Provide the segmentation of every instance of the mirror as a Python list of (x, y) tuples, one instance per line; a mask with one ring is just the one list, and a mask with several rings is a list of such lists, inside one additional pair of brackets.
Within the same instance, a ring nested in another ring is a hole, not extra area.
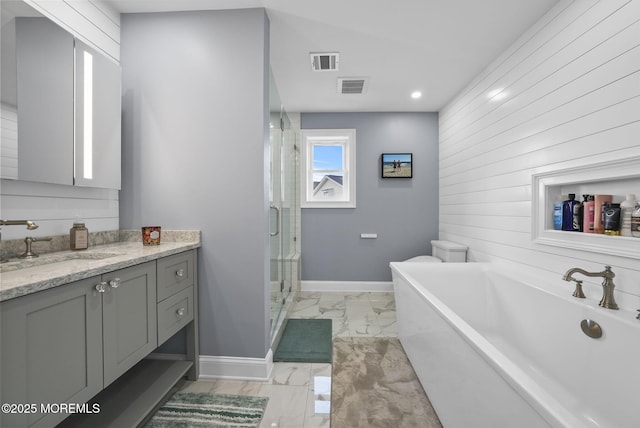
[(120, 189), (120, 69), (118, 64), (85, 44), (22, 1), (2, 0), (1, 5), (2, 31), (0, 103), (2, 119), (0, 178), (59, 184)]
[[(5, 131), (8, 136), (16, 135), (17, 141), (13, 142), (15, 157), (12, 161), (17, 170), (8, 169), (13, 177), (21, 180), (73, 185), (72, 169), (73, 131), (73, 36), (52, 22), (21, 2), (2, 1), (2, 92), (1, 100), (4, 132), (5, 117), (12, 119), (7, 125), (14, 128)], [(3, 131), (2, 150), (10, 144), (6, 144)], [(3, 166), (1, 175), (6, 178), (5, 170)]]

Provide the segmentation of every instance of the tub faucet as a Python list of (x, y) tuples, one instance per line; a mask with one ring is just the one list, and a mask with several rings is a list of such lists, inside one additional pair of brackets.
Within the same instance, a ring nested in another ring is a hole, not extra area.
[(615, 285), (613, 281), (615, 275), (612, 271), (610, 266), (606, 265), (604, 271), (600, 272), (588, 272), (580, 268), (573, 268), (568, 270), (563, 276), (563, 280), (568, 281), (573, 281), (580, 285), (582, 281), (578, 281), (571, 276), (576, 272), (589, 277), (603, 277), (604, 279), (602, 284), (603, 290), (603, 296), (599, 303), (600, 306), (609, 309), (617, 310), (619, 308), (615, 301), (613, 293)]

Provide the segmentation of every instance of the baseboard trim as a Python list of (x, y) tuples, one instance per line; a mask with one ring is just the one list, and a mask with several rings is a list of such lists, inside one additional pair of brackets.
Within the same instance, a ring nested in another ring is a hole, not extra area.
[(393, 292), (393, 283), (390, 281), (313, 281), (301, 281), (301, 291), (312, 292)]
[(226, 379), (237, 380), (264, 381), (268, 380), (273, 368), (273, 354), (270, 348), (265, 358), (227, 357), (199, 355), (199, 379)]

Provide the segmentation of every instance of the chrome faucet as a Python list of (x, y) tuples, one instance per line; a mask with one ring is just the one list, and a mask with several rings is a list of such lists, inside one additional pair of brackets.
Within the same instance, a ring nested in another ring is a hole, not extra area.
[[(21, 225), (25, 225), (28, 230), (33, 230), (38, 228), (39, 227), (34, 221), (28, 220), (0, 220), (0, 226)], [(8, 261), (0, 256), (0, 263), (3, 263)], [(0, 233), (0, 243), (1, 241), (1, 231)]]
[(572, 277), (575, 272), (590, 277), (603, 277), (604, 279), (602, 284), (603, 290), (603, 296), (599, 303), (600, 306), (609, 309), (617, 310), (619, 308), (615, 301), (613, 293), (615, 285), (613, 279), (615, 275), (612, 271), (610, 266), (606, 265), (604, 271), (600, 272), (588, 272), (580, 268), (573, 268), (568, 270), (563, 276), (563, 280), (576, 282), (576, 292), (574, 292), (574, 296), (579, 297), (584, 297), (584, 295), (580, 296), (575, 296), (579, 288), (581, 294), (581, 286), (582, 282)]

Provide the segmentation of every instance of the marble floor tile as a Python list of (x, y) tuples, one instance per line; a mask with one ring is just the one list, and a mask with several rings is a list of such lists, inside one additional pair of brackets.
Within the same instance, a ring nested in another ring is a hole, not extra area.
[(332, 319), (332, 337), (340, 337), (349, 336), (349, 326), (348, 321), (346, 317), (342, 318), (336, 318)]
[[(329, 410), (331, 398), (331, 390), (326, 387), (333, 382), (333, 371), (332, 364), (309, 363), (275, 363), (270, 378), (266, 381), (206, 380), (186, 383), (182, 388), (195, 392), (207, 392), (270, 397), (260, 428), (330, 428), (330, 419)], [(363, 337), (397, 337), (395, 302), (393, 293), (349, 292), (332, 292), (328, 293), (302, 292), (295, 296), (289, 312), (289, 318), (332, 318), (332, 337), (344, 339)], [(384, 420), (395, 428), (399, 426), (388, 418)]]
[(259, 428), (275, 427), (282, 428), (304, 428), (304, 422), (306, 411), (309, 390), (308, 386), (297, 386), (275, 385), (263, 384), (258, 395), (269, 397), (269, 401)]
[(346, 316), (346, 307), (344, 299), (340, 300), (324, 300), (320, 299), (318, 307), (318, 311), (320, 315), (325, 318), (341, 318)]
[(270, 378), (268, 382), (274, 385), (297, 386), (306, 386), (310, 383), (312, 364), (308, 363), (276, 362), (274, 365)]

